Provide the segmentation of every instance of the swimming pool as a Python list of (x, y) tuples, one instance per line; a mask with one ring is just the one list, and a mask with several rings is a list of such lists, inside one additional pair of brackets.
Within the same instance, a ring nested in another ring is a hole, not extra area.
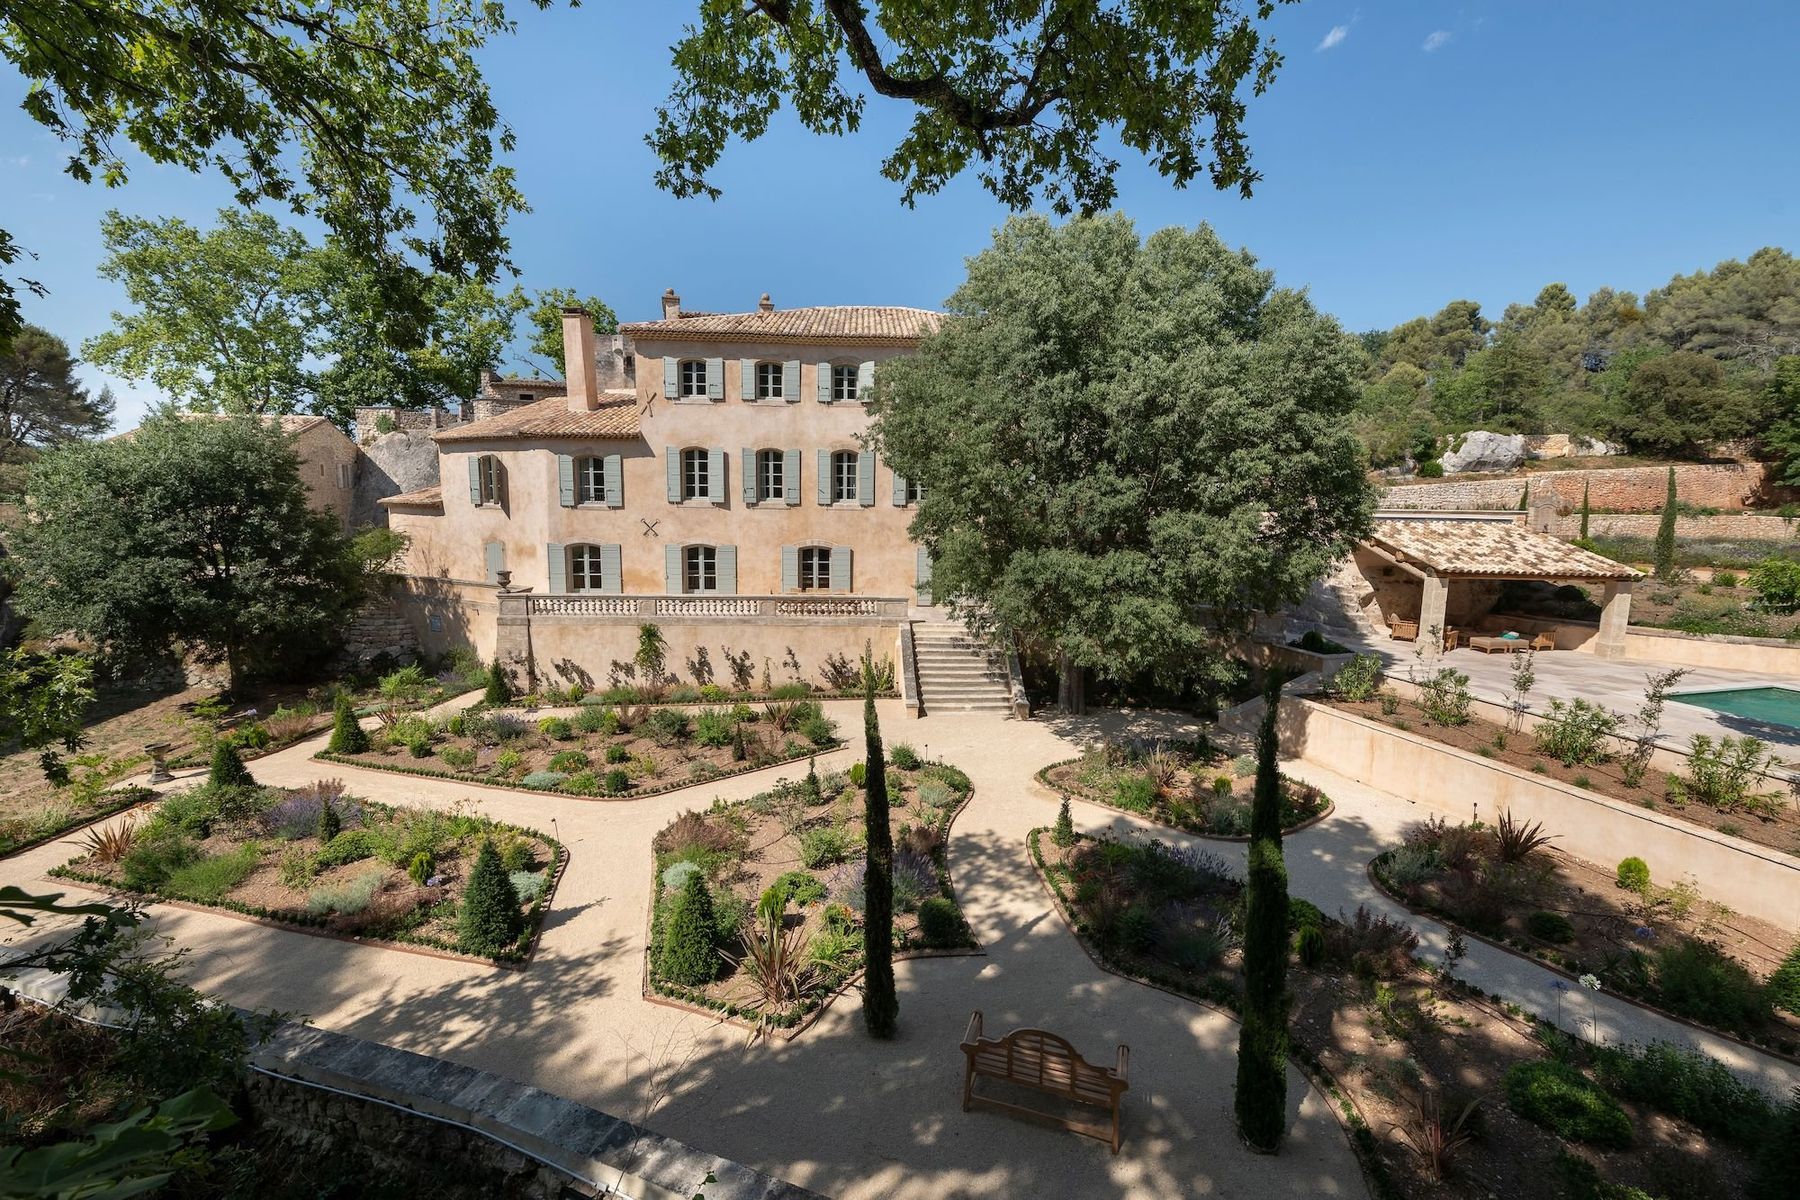
[(1763, 686), (1671, 693), (1671, 699), (1730, 715), (1771, 724), (1800, 729), (1800, 689), (1778, 686)]

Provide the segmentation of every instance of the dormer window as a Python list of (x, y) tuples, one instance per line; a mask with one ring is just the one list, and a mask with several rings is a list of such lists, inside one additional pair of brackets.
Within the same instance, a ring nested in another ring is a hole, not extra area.
[(685, 399), (706, 399), (708, 395), (708, 385), (706, 364), (704, 360), (689, 359), (681, 361), (679, 365), (679, 397)]
[(785, 400), (783, 363), (775, 362), (758, 362), (755, 369), (755, 400)]

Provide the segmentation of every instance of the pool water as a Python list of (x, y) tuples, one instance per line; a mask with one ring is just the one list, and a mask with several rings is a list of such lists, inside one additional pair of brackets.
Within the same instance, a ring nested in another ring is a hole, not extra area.
[(1758, 687), (1701, 692), (1673, 693), (1670, 697), (1681, 702), (1748, 719), (1800, 729), (1800, 690), (1776, 686)]

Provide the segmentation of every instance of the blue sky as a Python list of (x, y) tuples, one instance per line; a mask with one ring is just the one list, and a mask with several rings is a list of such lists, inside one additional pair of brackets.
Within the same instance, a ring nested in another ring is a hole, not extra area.
[[(1476, 299), (1491, 316), (1555, 279), (1582, 296), (1602, 284), (1639, 291), (1771, 243), (1800, 249), (1800, 158), (1789, 152), (1798, 115), (1791, 67), (1800, 48), (1800, 5), (1788, 3), (1538, 2), (1448, 4), (1309, 0), (1280, 10), (1271, 26), (1287, 62), (1269, 94), (1252, 102), (1247, 127), (1262, 181), (1249, 201), (1201, 187), (1180, 191), (1128, 155), (1119, 174), (1119, 205), (1143, 230), (1208, 221), (1354, 330), (1389, 326), (1461, 296)], [(693, 5), (592, 0), (581, 9), (546, 12), (516, 4), (520, 33), (489, 48), (482, 59), (501, 112), (519, 136), (513, 161), (532, 209), (510, 227), (524, 287), (568, 286), (606, 298), (625, 320), (653, 316), (661, 290), (673, 285), (691, 308), (746, 309), (767, 289), (779, 306), (831, 303), (940, 304), (1005, 214), (971, 177), (907, 210), (877, 168), (904, 128), (905, 106), (872, 97), (862, 132), (847, 139), (816, 139), (785, 118), (758, 144), (733, 147), (715, 178), (724, 199), (676, 201), (653, 187), (653, 159), (641, 140), (669, 83), (666, 51)], [(77, 343), (106, 327), (122, 296), (98, 275), (97, 219), (109, 207), (206, 223), (229, 197), (218, 181), (144, 164), (122, 190), (80, 185), (60, 173), (62, 150), (14, 107), (23, 85), (0, 68), (0, 221), (40, 259), (29, 266), (52, 290), (47, 300), (26, 299), (26, 317)], [(151, 388), (108, 379), (120, 397), (120, 421), (129, 425), (155, 396)]]

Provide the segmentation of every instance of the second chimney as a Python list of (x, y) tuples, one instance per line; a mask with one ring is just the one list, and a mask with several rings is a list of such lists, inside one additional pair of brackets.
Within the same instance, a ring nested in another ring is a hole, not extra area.
[(667, 288), (661, 298), (663, 320), (676, 320), (680, 314), (680, 299), (673, 288)]
[(600, 398), (596, 354), (596, 340), (591, 316), (582, 307), (565, 307), (562, 312), (567, 404), (570, 412), (589, 411), (598, 409)]

